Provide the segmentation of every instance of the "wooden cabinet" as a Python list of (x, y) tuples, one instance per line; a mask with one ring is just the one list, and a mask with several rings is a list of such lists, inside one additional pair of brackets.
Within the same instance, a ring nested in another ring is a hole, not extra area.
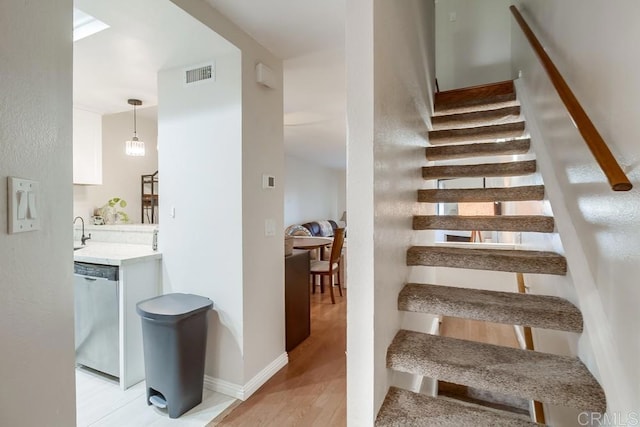
[(102, 115), (91, 112), (74, 108), (73, 111), (73, 184), (88, 184), (97, 185), (102, 184)]
[(292, 254), (285, 257), (285, 314), (286, 336), (286, 351), (290, 351), (307, 338), (310, 334), (310, 287), (309, 270), (310, 260), (309, 251), (303, 250), (294, 250)]

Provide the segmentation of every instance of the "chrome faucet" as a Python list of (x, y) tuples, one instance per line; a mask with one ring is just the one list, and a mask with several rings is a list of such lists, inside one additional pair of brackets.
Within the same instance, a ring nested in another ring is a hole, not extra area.
[(81, 243), (83, 246), (86, 245), (86, 241), (90, 239), (91, 239), (91, 234), (90, 232), (88, 237), (85, 236), (85, 231), (84, 226), (85, 226), (83, 218), (80, 216), (78, 216), (74, 218), (73, 223), (74, 225), (77, 219), (80, 219), (82, 223), (82, 228)]

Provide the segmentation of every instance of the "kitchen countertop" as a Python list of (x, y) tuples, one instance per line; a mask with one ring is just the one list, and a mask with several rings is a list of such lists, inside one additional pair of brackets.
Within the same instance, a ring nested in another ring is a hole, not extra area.
[[(161, 258), (161, 253), (157, 251), (153, 251), (150, 245), (116, 243), (94, 242), (89, 241), (85, 246), (80, 249), (74, 251), (74, 261), (98, 264), (122, 266)], [(74, 242), (74, 247), (81, 247), (80, 242)]]

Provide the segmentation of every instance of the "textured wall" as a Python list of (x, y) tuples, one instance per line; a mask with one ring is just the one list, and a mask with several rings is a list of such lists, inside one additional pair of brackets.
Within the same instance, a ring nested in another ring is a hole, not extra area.
[[(0, 426), (34, 426), (38, 425), (71, 426), (75, 424), (74, 327), (73, 319), (72, 254), (72, 51), (72, 2), (65, 0), (42, 2), (4, 1), (0, 2), (0, 180), (0, 337), (2, 343), (0, 370)], [(15, 176), (40, 181), (39, 208), (41, 231), (7, 235), (7, 176)]]
[(414, 1), (396, 2), (363, 0), (347, 3), (347, 78), (348, 136), (347, 203), (349, 207), (349, 240), (348, 263), (349, 289), (348, 312), (348, 424), (371, 425), (391, 381), (385, 366), (386, 348), (403, 322), (397, 310), (397, 294), (411, 274), (424, 275), (427, 271), (413, 272), (406, 266), (405, 253), (416, 237), (411, 228), (411, 217), (416, 211), (416, 191), (424, 183), (419, 174), (426, 142), (420, 132), (426, 130), (432, 102), (434, 71), (434, 7), (432, 2)]
[(640, 78), (633, 72), (640, 64), (639, 56), (630, 54), (629, 41), (640, 38), (640, 29), (635, 22), (640, 13), (640, 4), (633, 1), (606, 3), (593, 0), (583, 1), (521, 1), (523, 13), (528, 20), (587, 112), (637, 188), (627, 193), (614, 193), (566, 113), (548, 79), (517, 28), (513, 33), (514, 74), (522, 71), (522, 92), (529, 96), (528, 115), (535, 115), (540, 146), (549, 161), (541, 167), (547, 186), (555, 179), (556, 185), (547, 189), (562, 237), (581, 308), (585, 314), (586, 332), (580, 343), (580, 355), (598, 374), (604, 386), (610, 411), (640, 411), (640, 368), (637, 363), (637, 356), (640, 352), (640, 339), (636, 331), (640, 328), (637, 306), (640, 294), (637, 278), (640, 274), (640, 236), (638, 232), (640, 197), (638, 192), (640, 148), (637, 142), (640, 137), (640, 124), (637, 119), (640, 111), (637, 95), (640, 90)]
[[(282, 183), (284, 175), (282, 61), (276, 58), (238, 27), (204, 2), (197, 0), (171, 0), (176, 4), (235, 45), (241, 52), (242, 116), (242, 162), (241, 166), (242, 178), (242, 233), (234, 237), (242, 240), (242, 283), (244, 323), (243, 345), (244, 385), (274, 361), (279, 360), (285, 355), (284, 316), (284, 251), (283, 238), (284, 187)], [(275, 90), (256, 84), (255, 67), (258, 62), (262, 62), (273, 70), (277, 80)], [(275, 176), (277, 185), (274, 189), (262, 189), (262, 175), (266, 173)], [(276, 236), (265, 236), (265, 219), (274, 220)]]
[[(158, 116), (159, 150), (159, 171), (165, 177), (160, 189), (160, 221), (159, 248), (163, 254), (163, 292), (182, 292), (203, 295), (214, 301), (214, 312), (210, 317), (209, 339), (207, 359), (207, 374), (226, 381), (242, 384), (243, 369), (241, 360), (243, 335), (242, 288), (242, 242), (236, 237), (242, 233), (241, 176), (241, 107), (240, 52), (215, 56), (217, 74), (216, 81), (186, 88), (182, 81), (183, 68), (161, 70), (158, 76), (159, 100)], [(175, 208), (175, 217), (171, 216), (171, 208)]]

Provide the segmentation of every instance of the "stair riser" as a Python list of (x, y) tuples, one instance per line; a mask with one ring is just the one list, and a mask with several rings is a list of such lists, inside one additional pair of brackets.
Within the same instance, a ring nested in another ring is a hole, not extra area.
[(418, 202), (427, 203), (445, 203), (468, 202), (516, 201), (532, 201), (544, 199), (544, 186), (529, 186), (527, 187), (497, 188), (479, 189), (436, 190), (418, 190)]
[(442, 146), (434, 146), (426, 148), (426, 154), (427, 160), (433, 161), (437, 160), (456, 159), (486, 156), (526, 154), (530, 148), (530, 139), (517, 140), (499, 143), (483, 143), (465, 144)]
[(434, 109), (436, 113), (447, 109), (467, 107), (482, 104), (487, 104), (515, 100), (515, 88), (512, 80), (499, 83), (459, 89), (441, 92), (435, 95)]
[(491, 140), (503, 138), (517, 138), (523, 135), (525, 127), (524, 122), (518, 122), (514, 123), (470, 128), (432, 131), (428, 133), (429, 142), (433, 144), (439, 144), (447, 142), (459, 142), (472, 141)]
[(434, 251), (430, 252), (416, 251), (412, 248), (407, 253), (407, 257), (406, 261), (408, 266), (422, 266), (443, 267), (480, 270), (513, 272), (541, 274), (562, 275), (566, 275), (567, 267), (565, 258), (532, 257), (516, 257), (508, 255), (504, 255), (486, 254), (480, 253), (472, 255), (453, 255)]
[(554, 221), (553, 217), (529, 217), (507, 216), (486, 217), (444, 216), (416, 216), (413, 220), (413, 230), (431, 230), (492, 231), (531, 232), (552, 233), (554, 230)]
[(423, 167), (422, 172), (423, 179), (439, 179), (469, 177), (497, 177), (520, 176), (536, 173), (536, 160), (531, 161), (490, 164), (464, 165)]
[(474, 112), (436, 116), (432, 117), (432, 127), (439, 130), (447, 127), (476, 126), (484, 124), (492, 124), (504, 121), (515, 121), (520, 115), (520, 106), (508, 107)]

